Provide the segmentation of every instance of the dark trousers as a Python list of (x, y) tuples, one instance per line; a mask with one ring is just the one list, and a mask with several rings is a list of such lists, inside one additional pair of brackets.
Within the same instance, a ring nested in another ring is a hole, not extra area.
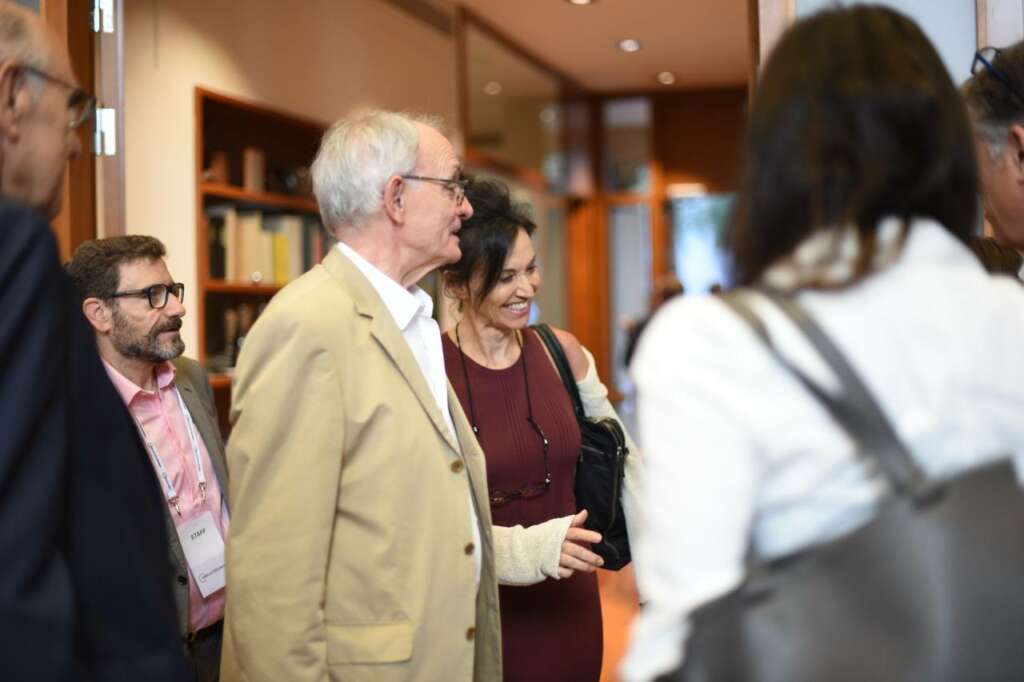
[(220, 663), (223, 634), (223, 619), (215, 624), (191, 634), (185, 638), (185, 646), (191, 668), (194, 672), (194, 678), (196, 682), (219, 682)]

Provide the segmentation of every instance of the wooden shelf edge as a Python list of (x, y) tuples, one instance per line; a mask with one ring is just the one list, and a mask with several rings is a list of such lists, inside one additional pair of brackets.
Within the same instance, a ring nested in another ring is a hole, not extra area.
[(221, 280), (207, 280), (202, 288), (208, 292), (260, 295), (272, 296), (278, 292), (282, 287), (281, 285), (264, 285), (250, 284), (242, 282), (238, 283)]
[(204, 195), (218, 197), (271, 207), (280, 208), (289, 208), (315, 214), (319, 213), (318, 204), (314, 199), (277, 193), (255, 192), (248, 191), (236, 186), (222, 183), (202, 182), (199, 189)]

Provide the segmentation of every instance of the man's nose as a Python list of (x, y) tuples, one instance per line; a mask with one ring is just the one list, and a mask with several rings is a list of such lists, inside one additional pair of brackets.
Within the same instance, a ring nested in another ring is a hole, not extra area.
[(458, 207), (457, 214), (462, 220), (467, 220), (472, 217), (474, 210), (468, 198), (463, 198)]
[(172, 293), (169, 292), (166, 306), (165, 307), (165, 314), (170, 317), (183, 317), (186, 313), (186, 309), (182, 300)]

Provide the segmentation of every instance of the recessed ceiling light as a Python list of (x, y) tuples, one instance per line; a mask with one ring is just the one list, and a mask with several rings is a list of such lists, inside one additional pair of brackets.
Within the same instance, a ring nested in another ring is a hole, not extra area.
[(624, 39), (619, 41), (618, 44), (619, 49), (628, 53), (638, 52), (641, 48), (641, 44), (639, 40), (630, 38), (631, 39)]
[(499, 82), (495, 81), (489, 81), (484, 85), (483, 89), (486, 94), (494, 96), (500, 94), (502, 91), (502, 86)]
[(583, 6), (591, 4), (596, 0), (566, 0), (570, 4), (578, 6)]
[(662, 71), (657, 74), (656, 78), (658, 82), (664, 85), (673, 85), (676, 81), (676, 77), (672, 72), (668, 71)]

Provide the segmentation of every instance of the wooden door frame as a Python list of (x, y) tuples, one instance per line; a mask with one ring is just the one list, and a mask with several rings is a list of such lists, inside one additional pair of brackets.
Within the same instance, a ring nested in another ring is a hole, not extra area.
[[(52, 223), (58, 242), (62, 261), (68, 261), (78, 244), (96, 237), (96, 182), (93, 153), (93, 124), (91, 120), (79, 130), (82, 152), (78, 158), (70, 162), (65, 172), (62, 209)], [(44, 20), (57, 34), (59, 39), (67, 46), (73, 71), (84, 88), (89, 89), (94, 80), (94, 65), (93, 36), (91, 28), (91, 14), (92, 6), (90, 0), (43, 0), (40, 4), (40, 14)]]

